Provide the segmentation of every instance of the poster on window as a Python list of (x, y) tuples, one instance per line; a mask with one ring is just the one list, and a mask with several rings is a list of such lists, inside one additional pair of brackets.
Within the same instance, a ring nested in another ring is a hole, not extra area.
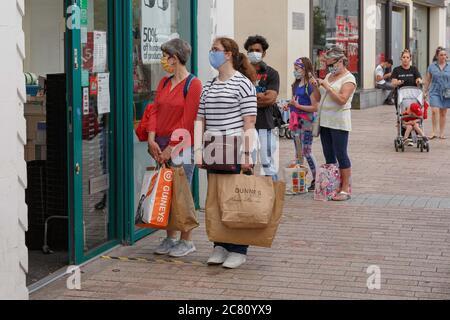
[(110, 113), (110, 87), (109, 85), (110, 81), (110, 77), (109, 73), (99, 73), (97, 76), (97, 90), (98, 88), (97, 97), (97, 101), (98, 113), (99, 115), (104, 114)]
[(107, 33), (102, 31), (94, 31), (93, 34), (93, 72), (107, 72)]
[(161, 45), (171, 39), (176, 37), (176, 35), (172, 35), (171, 30), (171, 4), (169, 0), (141, 0), (141, 8), (142, 12), (141, 17), (141, 51), (143, 64), (155, 64), (159, 63), (162, 56), (162, 53), (160, 49)]

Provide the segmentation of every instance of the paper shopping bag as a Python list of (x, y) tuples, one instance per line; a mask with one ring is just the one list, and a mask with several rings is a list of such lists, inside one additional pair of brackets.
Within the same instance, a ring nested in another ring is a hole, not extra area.
[(270, 219), (267, 227), (263, 229), (235, 229), (229, 228), (222, 223), (220, 209), (218, 201), (217, 184), (217, 175), (211, 173), (208, 177), (208, 191), (206, 205), (206, 229), (209, 240), (213, 242), (237, 244), (238, 245), (250, 245), (260, 247), (270, 248), (274, 240), (279, 225), (281, 220), (284, 201), (285, 182), (274, 182), (273, 186), (275, 194), (275, 200)]
[(151, 180), (143, 182), (148, 185), (147, 192), (141, 196), (141, 200), (137, 209), (135, 221), (137, 226), (143, 228), (152, 228), (163, 229), (167, 227), (168, 223), (171, 204), (173, 179), (173, 169), (162, 168), (155, 174), (151, 175)]
[(230, 228), (237, 229), (258, 229), (267, 227), (273, 210), (275, 199), (275, 194), (272, 177), (252, 176), (241, 174), (231, 174), (229, 175), (220, 175), (216, 177), (217, 181), (217, 189), (219, 206), (221, 214), (221, 219), (224, 225)]
[(183, 167), (179, 167), (177, 168), (173, 168), (174, 173), (173, 180), (173, 186), (171, 206), (169, 221), (167, 228), (167, 230), (175, 231), (188, 232), (200, 226), (196, 214), (195, 206), (190, 186), (186, 177)]
[(341, 180), (340, 171), (338, 165), (334, 164), (326, 164), (319, 167), (317, 171), (316, 182), (316, 187), (314, 193), (314, 199), (317, 201), (330, 201), (335, 195), (341, 184)]

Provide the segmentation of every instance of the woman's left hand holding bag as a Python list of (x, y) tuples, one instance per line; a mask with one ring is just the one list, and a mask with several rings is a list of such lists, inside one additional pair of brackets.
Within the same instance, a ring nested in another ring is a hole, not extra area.
[(162, 154), (161, 150), (158, 144), (154, 141), (150, 140), (149, 143), (149, 150), (148, 150), (153, 159), (159, 163), (160, 163), (160, 159)]

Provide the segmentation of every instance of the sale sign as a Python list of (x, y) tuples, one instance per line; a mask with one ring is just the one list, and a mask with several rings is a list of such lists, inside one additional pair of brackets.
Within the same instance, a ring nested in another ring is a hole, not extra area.
[(171, 39), (179, 36), (171, 33), (171, 2), (164, 0), (156, 0), (152, 1), (146, 0), (141, 0), (141, 48), (142, 60), (144, 64), (154, 64), (159, 63), (162, 56), (161, 45)]

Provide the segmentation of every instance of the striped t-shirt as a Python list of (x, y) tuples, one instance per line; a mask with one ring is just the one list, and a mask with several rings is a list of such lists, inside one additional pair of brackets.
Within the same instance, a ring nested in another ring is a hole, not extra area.
[(212, 133), (216, 132), (220, 135), (225, 134), (232, 135), (237, 134), (242, 132), (244, 125), (243, 117), (248, 116), (257, 116), (257, 105), (256, 88), (249, 79), (237, 71), (235, 75), (224, 83), (217, 78), (206, 83), (200, 101), (200, 106), (198, 116), (205, 119), (206, 130)]

